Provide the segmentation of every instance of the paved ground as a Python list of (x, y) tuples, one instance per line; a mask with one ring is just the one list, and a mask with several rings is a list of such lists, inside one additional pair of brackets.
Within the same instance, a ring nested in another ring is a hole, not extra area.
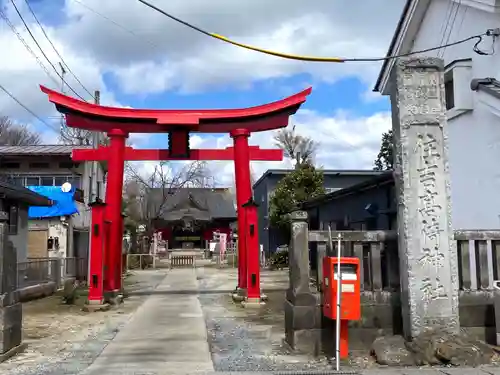
[[(282, 346), (283, 328), (283, 317), (280, 313), (283, 291), (286, 286), (286, 273), (264, 273), (262, 280), (271, 299), (265, 308), (258, 311), (245, 309), (235, 306), (228, 295), (236, 283), (236, 273), (230, 269), (207, 268), (148, 271), (137, 271), (128, 281), (128, 288), (132, 295), (120, 309), (100, 315), (82, 314), (78, 319), (87, 319), (86, 324), (67, 329), (72, 324), (67, 322), (61, 325), (69, 332), (58, 331), (60, 337), (54, 334), (32, 340), (29, 351), (0, 365), (0, 374), (37, 375), (80, 375), (135, 374), (139, 375), (184, 374), (306, 374), (321, 374), (334, 373), (331, 361), (325, 358), (311, 358), (290, 353)], [(471, 369), (442, 368), (428, 369), (398, 369), (379, 368), (365, 370), (359, 369), (357, 374), (374, 375), (459, 375), (500, 375), (500, 369), (493, 368)], [(50, 322), (50, 327), (57, 332), (57, 324)], [(86, 328), (92, 318), (95, 324)], [(53, 314), (52, 319), (62, 321)], [(355, 373), (346, 369), (346, 373)]]
[(23, 304), (23, 316), (24, 340), (28, 345), (26, 351), (0, 364), (0, 374), (38, 375), (59, 374), (77, 374), (81, 369), (85, 369), (100, 353), (116, 334), (130, 319), (135, 311), (148, 297), (144, 294), (156, 287), (166, 276), (166, 270), (148, 271), (133, 272), (126, 280), (126, 286), (128, 291), (145, 295), (133, 295), (118, 309), (90, 314), (82, 312), (81, 307), (86, 297), (82, 297), (73, 305), (65, 305), (61, 303), (61, 296), (54, 296), (29, 302)]
[(200, 304), (197, 297), (197, 291), (198, 287), (194, 269), (176, 269), (169, 273), (147, 300), (137, 311), (134, 316), (94, 362), (82, 375), (125, 374), (193, 374), (213, 371), (213, 367), (207, 341), (206, 329)]

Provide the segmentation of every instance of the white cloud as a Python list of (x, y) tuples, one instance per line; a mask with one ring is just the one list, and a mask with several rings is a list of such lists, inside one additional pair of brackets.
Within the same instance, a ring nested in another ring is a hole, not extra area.
[[(125, 8), (122, 0), (85, 0), (86, 4), (130, 29), (133, 35), (124, 31), (73, 1), (66, 0), (66, 10), (68, 20), (61, 35), (68, 45), (78, 45), (80, 52), (90, 56), (107, 65), (105, 69), (115, 75), (123, 90), (129, 93), (155, 93), (174, 88), (189, 91), (220, 85), (246, 86), (257, 80), (289, 76), (299, 73), (309, 73), (322, 80), (333, 81), (344, 76), (356, 76), (368, 81), (372, 81), (380, 64), (335, 64), (307, 63), (281, 59), (238, 48), (204, 36), (177, 23), (137, 2), (129, 2)], [(216, 0), (212, 1), (196, 0), (155, 0), (154, 4), (174, 14), (210, 31), (234, 38), (241, 42), (290, 53), (329, 56), (379, 56), (385, 53), (403, 4), (389, 0), (365, 3), (362, 7), (354, 6), (351, 0), (318, 0), (311, 2), (300, 0), (254, 0), (250, 1)]]
[[(73, 0), (65, 0), (63, 12), (64, 18), (54, 26), (45, 26), (45, 30), (72, 70), (91, 92), (101, 89), (101, 104), (123, 106), (115, 100), (113, 91), (105, 85), (104, 75), (114, 76), (123, 91), (133, 94), (159, 93), (171, 89), (183, 91), (211, 90), (218, 86), (231, 86), (247, 88), (258, 80), (273, 86), (275, 78), (284, 78), (307, 72), (306, 81), (332, 81), (353, 75), (367, 83), (373, 81), (379, 64), (337, 64), (307, 63), (280, 59), (241, 49), (206, 37), (177, 24), (132, 0), (124, 6), (123, 0), (80, 0), (86, 4), (132, 30), (132, 35), (86, 9)], [(199, 26), (249, 44), (291, 53), (330, 56), (379, 56), (384, 54), (403, 4), (389, 0), (365, 3), (362, 7), (354, 6), (351, 0), (318, 0), (311, 2), (300, 0), (246, 0), (242, 1), (226, 0), (153, 0), (155, 4)], [(381, 132), (390, 126), (389, 114), (381, 113), (365, 118), (341, 112), (328, 116), (302, 109), (293, 119), (299, 132), (321, 142), (317, 162), (327, 168), (359, 168), (370, 167), (377, 151)], [(0, 83), (36, 113), (56, 128), (60, 125), (55, 108), (40, 91), (38, 85), (43, 84), (56, 89), (60, 89), (60, 80), (40, 53), (9, 3), (1, 1), (10, 20), (55, 79), (51, 81), (5, 22), (0, 22), (0, 42), (9, 57), (0, 60)], [(26, 123), (33, 123), (33, 117), (6, 95), (0, 95), (1, 113)], [(20, 8), (32, 31), (52, 62), (58, 67), (59, 59), (26, 9)], [(234, 168), (231, 162), (210, 164), (220, 184), (232, 185)], [(202, 138), (194, 135), (191, 144), (195, 147), (225, 147), (232, 143), (228, 136)], [(291, 167), (290, 163), (270, 163), (254, 162), (252, 168), (258, 177), (266, 168)], [(264, 147), (273, 147), (271, 134), (254, 134), (249, 142)], [(137, 147), (147, 147), (152, 135), (132, 135), (129, 143)], [(65, 80), (83, 96), (90, 97), (68, 73)], [(277, 96), (289, 95), (295, 88), (280, 86), (275, 88)], [(55, 133), (45, 129), (44, 139), (52, 144), (57, 138)], [(148, 163), (144, 171), (151, 171), (153, 163)], [(365, 93), (365, 99), (372, 100), (372, 96)]]
[[(391, 128), (391, 118), (390, 113), (386, 112), (377, 113), (371, 116), (360, 117), (344, 112), (339, 112), (331, 117), (322, 116), (316, 112), (307, 110), (300, 110), (292, 119), (298, 134), (310, 137), (319, 142), (318, 151), (316, 157), (316, 164), (326, 169), (371, 169), (375, 158), (379, 150), (381, 134)], [(211, 162), (207, 165), (213, 173), (215, 180), (219, 185), (230, 186), (234, 185), (234, 164), (230, 162), (221, 162)], [(191, 139), (192, 148), (223, 148), (232, 145), (232, 141), (228, 135), (201, 137), (195, 134)], [(268, 169), (286, 169), (292, 167), (292, 163), (289, 159), (282, 162), (252, 162), (251, 167), (254, 177), (258, 178)], [(273, 137), (275, 132), (266, 132), (264, 133), (254, 133), (249, 140), (250, 145), (257, 145), (263, 148), (275, 148)]]

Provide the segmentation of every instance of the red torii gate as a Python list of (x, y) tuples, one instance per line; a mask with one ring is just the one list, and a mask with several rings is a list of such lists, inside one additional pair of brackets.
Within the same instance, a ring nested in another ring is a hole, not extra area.
[[(119, 293), (121, 287), (123, 219), (121, 213), (124, 166), (125, 161), (164, 160), (234, 160), (235, 170), (238, 229), (238, 289), (251, 302), (260, 302), (260, 289), (259, 246), (257, 226), (258, 219), (253, 198), (250, 174), (250, 160), (281, 161), (283, 157), (283, 150), (261, 149), (256, 146), (249, 146), (248, 139), (252, 132), (266, 131), (286, 127), (290, 116), (296, 112), (311, 92), (311, 88), (276, 102), (254, 107), (239, 109), (201, 110), (154, 110), (108, 107), (87, 103), (41, 86), (41, 90), (48, 95), (49, 101), (55, 104), (58, 111), (66, 116), (66, 126), (82, 129), (107, 133), (110, 140), (110, 146), (101, 146), (96, 149), (79, 149), (73, 151), (72, 158), (76, 161), (107, 161), (108, 165), (105, 204), (92, 204), (92, 239), (90, 253), (89, 304), (102, 304), (104, 293), (110, 294)], [(189, 149), (190, 133), (230, 133), (235, 146), (224, 149)], [(168, 149), (142, 150), (126, 147), (125, 142), (130, 133), (169, 133)]]

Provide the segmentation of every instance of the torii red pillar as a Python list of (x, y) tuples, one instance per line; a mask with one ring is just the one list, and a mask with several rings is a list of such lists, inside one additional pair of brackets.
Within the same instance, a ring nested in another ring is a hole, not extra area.
[(107, 133), (110, 140), (110, 152), (108, 156), (108, 168), (106, 188), (106, 210), (105, 217), (110, 223), (109, 244), (109, 248), (107, 252), (107, 274), (108, 285), (105, 285), (105, 290), (118, 294), (122, 287), (121, 283), (122, 245), (123, 229), (122, 220), (122, 198), (124, 171), (125, 153), (125, 145), (128, 134), (120, 129), (113, 129)]
[(244, 291), (247, 287), (247, 261), (246, 222), (245, 208), (242, 206), (251, 199), (252, 195), (249, 148), (248, 139), (251, 133), (246, 129), (235, 129), (230, 134), (234, 142), (234, 162), (235, 174), (236, 196), (238, 224), (238, 288)]

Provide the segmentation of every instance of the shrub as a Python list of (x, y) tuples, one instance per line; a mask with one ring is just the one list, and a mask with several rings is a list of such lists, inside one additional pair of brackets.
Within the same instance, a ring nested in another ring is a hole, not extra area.
[(271, 269), (282, 269), (286, 267), (288, 267), (288, 259), (289, 257), (288, 248), (284, 248), (286, 249), (281, 249), (279, 250), (275, 253), (271, 255), (270, 260), (270, 265)]

